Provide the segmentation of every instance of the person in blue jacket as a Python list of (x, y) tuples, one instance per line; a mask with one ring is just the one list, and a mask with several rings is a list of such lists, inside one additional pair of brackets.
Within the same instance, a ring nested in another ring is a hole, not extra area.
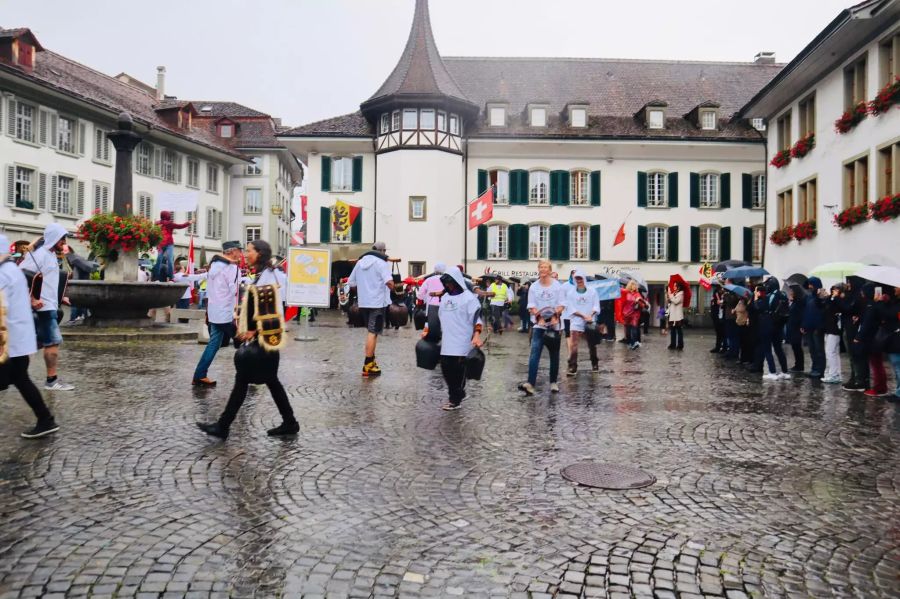
[(806, 286), (809, 293), (806, 303), (801, 324), (801, 332), (804, 336), (809, 350), (811, 361), (811, 369), (808, 374), (812, 378), (821, 378), (824, 374), (826, 363), (824, 344), (824, 323), (823, 298), (819, 296), (823, 286), (822, 281), (817, 277), (813, 276), (808, 279)]

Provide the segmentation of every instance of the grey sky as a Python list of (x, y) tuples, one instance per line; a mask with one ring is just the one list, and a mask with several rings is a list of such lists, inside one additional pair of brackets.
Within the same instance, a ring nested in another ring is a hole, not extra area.
[[(122, 70), (152, 85), (158, 64), (167, 66), (166, 93), (186, 99), (233, 100), (267, 112), (289, 124), (298, 125), (356, 110), (382, 83), (396, 63), (406, 41), (415, 0), (157, 0), (153, 2), (126, 0), (0, 0), (0, 27), (30, 26), (45, 47), (113, 76)], [(556, 56), (748, 61), (760, 50), (774, 50), (780, 63), (789, 61), (852, 0), (545, 0), (431, 0), (432, 25), (439, 49), (444, 56)]]

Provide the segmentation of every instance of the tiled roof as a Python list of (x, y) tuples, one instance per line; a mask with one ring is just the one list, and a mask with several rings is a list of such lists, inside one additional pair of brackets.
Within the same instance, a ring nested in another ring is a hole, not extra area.
[[(225, 116), (230, 117), (268, 117), (269, 115), (235, 102), (221, 101), (192, 100), (193, 105), (201, 115), (217, 117)], [(203, 110), (208, 106), (210, 110)]]
[(286, 136), (317, 137), (350, 137), (373, 136), (375, 131), (360, 111), (315, 122), (286, 130), (280, 134)]

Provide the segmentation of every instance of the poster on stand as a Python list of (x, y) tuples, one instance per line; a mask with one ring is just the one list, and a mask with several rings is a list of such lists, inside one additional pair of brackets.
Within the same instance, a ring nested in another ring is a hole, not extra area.
[(328, 308), (330, 304), (331, 262), (331, 251), (327, 248), (315, 248), (293, 246), (288, 249), (286, 304), (290, 306), (296, 306)]

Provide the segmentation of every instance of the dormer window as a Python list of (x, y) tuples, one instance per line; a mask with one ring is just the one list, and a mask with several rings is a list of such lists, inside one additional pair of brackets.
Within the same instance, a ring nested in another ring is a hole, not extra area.
[(219, 131), (219, 136), (223, 138), (232, 138), (234, 135), (234, 126), (231, 124), (221, 124)]
[(578, 128), (583, 128), (587, 126), (587, 111), (586, 107), (580, 106), (573, 106), (569, 108), (569, 123), (571, 127)]
[(506, 127), (506, 105), (488, 105), (488, 124), (492, 127)]
[(717, 130), (717, 111), (710, 109), (700, 110), (700, 122), (702, 130)]
[(37, 52), (42, 52), (43, 48), (28, 28), (4, 30), (0, 29), (0, 61), (19, 66), (28, 71), (33, 70)]
[(529, 111), (530, 113), (530, 126), (535, 127), (545, 127), (547, 124), (547, 111), (546, 107), (532, 106)]
[(664, 129), (664, 110), (657, 108), (652, 108), (647, 110), (647, 126), (651, 129)]

